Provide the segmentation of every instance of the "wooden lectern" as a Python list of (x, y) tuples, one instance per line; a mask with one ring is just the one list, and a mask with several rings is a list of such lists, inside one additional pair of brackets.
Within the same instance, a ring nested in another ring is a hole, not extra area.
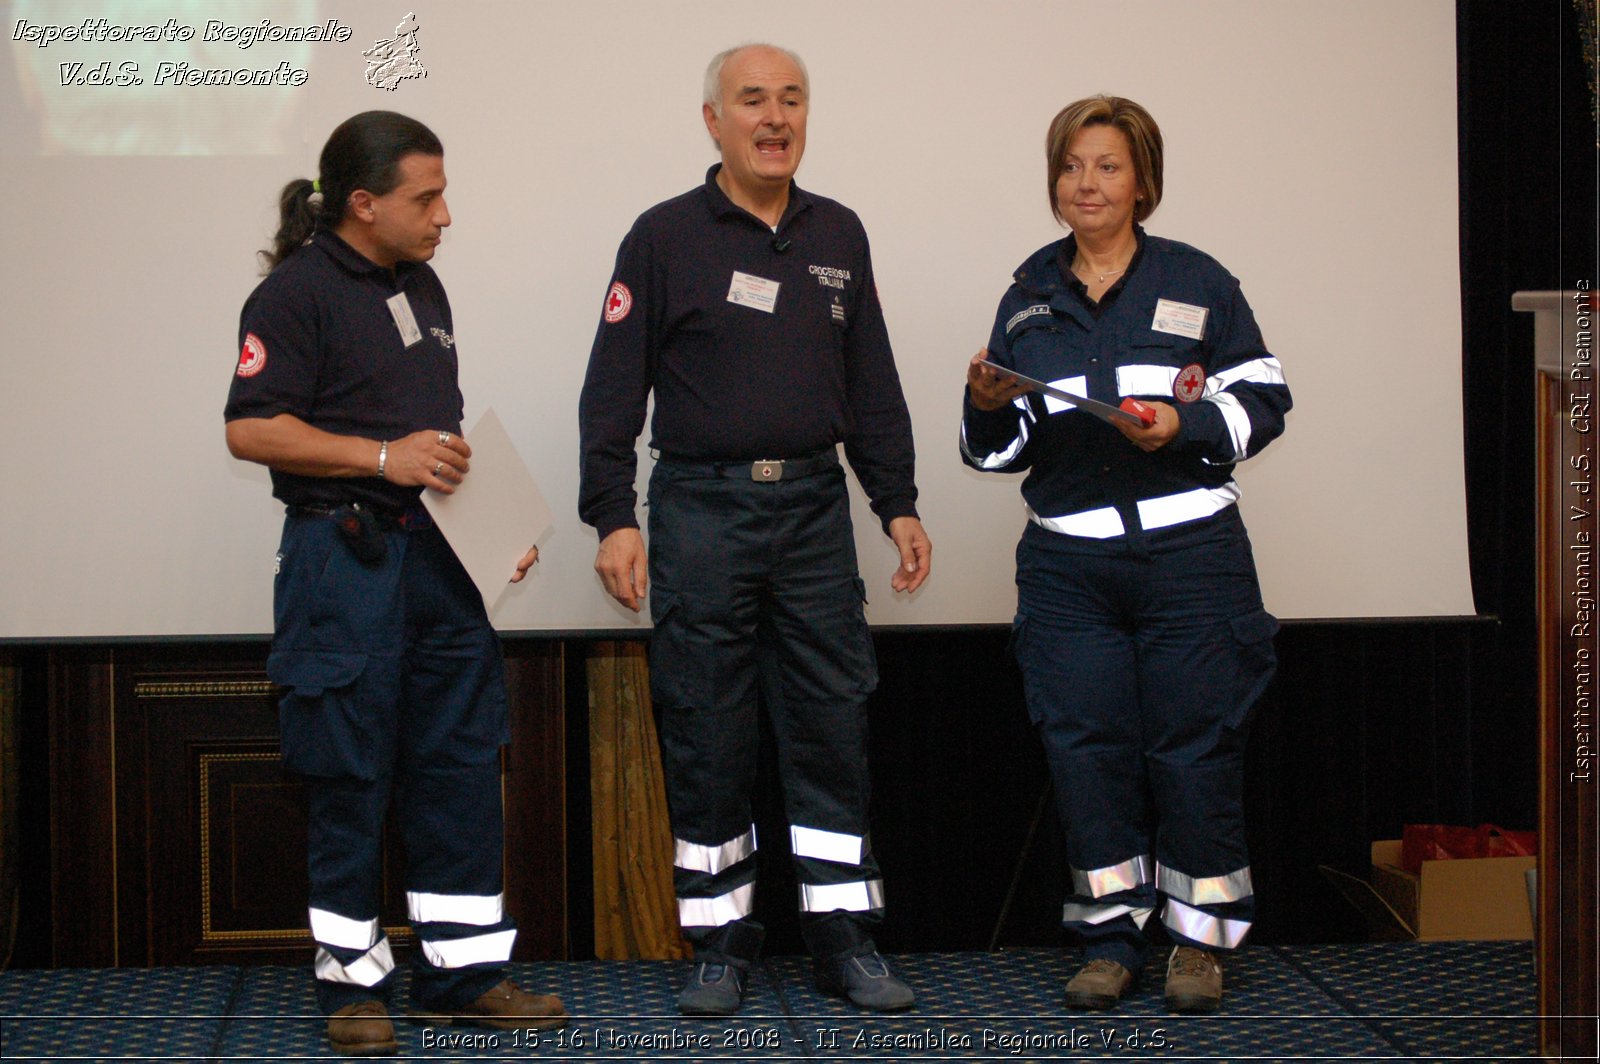
[(1600, 463), (1600, 432), (1596, 426), (1595, 296), (1589, 291), (1516, 292), (1512, 308), (1534, 313), (1537, 393), (1540, 829), (1536, 933), (1542, 1053), (1564, 1059), (1595, 1059), (1597, 1020), (1597, 843), (1600, 764), (1596, 758), (1596, 683), (1600, 678), (1600, 617), (1596, 617), (1597, 589), (1597, 468)]

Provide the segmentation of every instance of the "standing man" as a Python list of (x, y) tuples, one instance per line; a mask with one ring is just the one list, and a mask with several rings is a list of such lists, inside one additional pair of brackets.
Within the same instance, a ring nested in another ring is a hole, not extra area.
[[(502, 660), (479, 593), (418, 500), (423, 487), (450, 494), (468, 472), (471, 450), (459, 435), (462, 404), (450, 307), (430, 261), (451, 218), (444, 200), (443, 146), (427, 127), (401, 114), (376, 111), (356, 115), (334, 130), (321, 154), (319, 181), (293, 180), (280, 195), (281, 222), (265, 278), (248, 299), (241, 314), (241, 351), (225, 412), (230, 453), (270, 467), (274, 495), (288, 506), (275, 573), (275, 635), (267, 673), (284, 690), (280, 710), (284, 764), (307, 778), (311, 933), (316, 943), (316, 991), (334, 1050), (353, 1055), (392, 1053), (397, 1047), (387, 1008), (395, 963), (379, 919), (382, 827), (393, 797), (406, 850), (408, 913), (420, 944), (411, 991), (412, 1011), (431, 1023), (548, 1028), (567, 1021), (560, 999), (527, 993), (505, 978), (516, 927), (504, 910), (499, 748), (508, 738)], [(517, 564), (514, 582), (537, 560), (534, 548)]]
[[(904, 1010), (915, 998), (877, 951), (870, 932), (883, 916), (882, 882), (869, 835), (865, 700), (878, 680), (854, 548), (839, 442), (902, 560), (890, 583), (895, 591), (913, 592), (928, 576), (932, 548), (916, 514), (912, 430), (879, 306), (865, 233), (854, 212), (793, 184), (805, 145), (810, 86), (800, 57), (770, 45), (749, 45), (720, 53), (706, 69), (703, 118), (721, 157), (700, 187), (645, 212), (622, 243), (594, 345), (581, 401), (582, 471), (580, 514), (601, 537), (595, 567), (610, 595), (635, 612), (653, 585), (652, 692), (662, 713), (661, 742), (675, 841), (675, 883), (681, 926), (696, 950), (692, 972), (678, 1000), (684, 1014), (725, 1015), (736, 1011), (764, 932), (752, 914), (756, 843), (750, 809), (758, 747), (758, 691), (773, 724), (800, 893), (803, 932), (821, 987), (870, 1010)], [(655, 395), (648, 559), (635, 512), (635, 446), (652, 388)]]

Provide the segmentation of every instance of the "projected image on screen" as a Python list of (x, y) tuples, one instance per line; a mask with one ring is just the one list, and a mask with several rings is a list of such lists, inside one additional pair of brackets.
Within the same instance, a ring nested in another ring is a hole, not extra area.
[[(504, 593), (491, 619), (502, 631), (643, 633), (652, 622), (609, 597), (595, 576), (596, 530), (579, 520), (578, 401), (620, 243), (643, 210), (701, 185), (717, 154), (702, 119), (704, 66), (715, 52), (747, 40), (775, 40), (805, 57), (812, 89), (800, 189), (850, 206), (870, 236), (872, 271), (915, 435), (917, 510), (935, 548), (930, 578), (912, 597), (888, 591), (899, 556), (850, 476), (856, 549), (873, 626), (1006, 625), (1017, 612), (1015, 548), (1028, 519), (1016, 477), (969, 470), (957, 444), (967, 361), (989, 340), (997, 304), (1027, 254), (1064, 236), (1046, 197), (1045, 133), (1064, 103), (1102, 92), (1136, 99), (1157, 117), (1165, 140), (1165, 191), (1147, 233), (1204, 249), (1235, 275), (1295, 397), (1284, 437), (1240, 467), (1236, 479), (1268, 610), (1285, 619), (1470, 615), (1462, 446), (1461, 323), (1454, 0), (1119, 0), (889, 0), (814, 9), (726, 0), (490, 0), (428, 5), (402, 0), (0, 0), (0, 179), (12, 201), (1, 295), (0, 423), (13, 448), (0, 515), (0, 640), (254, 634), (272, 631), (271, 572), (284, 516), (263, 467), (229, 457), (222, 406), (241, 353), (240, 308), (257, 283), (286, 182), (317, 177), (318, 152), (338, 123), (363, 110), (395, 110), (424, 122), (444, 143), (451, 223), (432, 263), (450, 296), (467, 426), (492, 406), (555, 515), (536, 572)], [(640, 490), (654, 465), (647, 430), (637, 449)], [(127, 62), (144, 83), (116, 85)]]
[(20, 139), (7, 138), (6, 154), (149, 156), (279, 154), (298, 141), (297, 125), (303, 118), (305, 94), (289, 91), (309, 82), (319, 57), (317, 45), (331, 30), (316, 0), (254, 0), (225, 4), (195, 0), (18, 0), (2, 6), (18, 116)]

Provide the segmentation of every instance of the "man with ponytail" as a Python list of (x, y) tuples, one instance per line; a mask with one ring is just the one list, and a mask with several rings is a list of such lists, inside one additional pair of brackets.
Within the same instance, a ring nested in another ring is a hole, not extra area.
[[(280, 718), (284, 764), (307, 781), (311, 931), (315, 944), (315, 988), (334, 1050), (357, 1056), (397, 1051), (387, 1007), (396, 968), (379, 916), (383, 880), (382, 833), (392, 803), (404, 844), (408, 915), (420, 944), (411, 982), (410, 1012), (431, 1024), (467, 1023), (509, 1029), (557, 1027), (567, 1020), (559, 998), (525, 992), (505, 977), (516, 927), (504, 910), (499, 748), (508, 738), (503, 663), (479, 593), (419, 501), (423, 488), (450, 494), (468, 473), (471, 450), (460, 435), (462, 404), (450, 307), (430, 261), (449, 223), (441, 141), (424, 125), (398, 113), (375, 111), (352, 116), (335, 130), (321, 153), (318, 179), (290, 181), (280, 197), (281, 227), (264, 259), (268, 272), (241, 311), (239, 355), (225, 412), (228, 448), (235, 457), (265, 465), (287, 514), (275, 572), (275, 634), (267, 674), (282, 690)], [(537, 558), (535, 548), (507, 576), (519, 581)]]

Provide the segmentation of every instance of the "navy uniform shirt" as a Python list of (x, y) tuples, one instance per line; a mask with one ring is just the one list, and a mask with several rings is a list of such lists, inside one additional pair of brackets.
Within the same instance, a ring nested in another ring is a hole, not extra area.
[(797, 458), (845, 443), (846, 455), (882, 523), (915, 513), (914, 452), (910, 423), (875, 288), (866, 234), (854, 213), (836, 202), (790, 186), (788, 206), (775, 231), (729, 200), (715, 181), (720, 164), (708, 172), (704, 186), (656, 206), (640, 217), (621, 245), (591, 356), (580, 404), (582, 478), (579, 515), (604, 537), (619, 528), (636, 527), (635, 442), (643, 427), (649, 392), (655, 393), (651, 446), (669, 458), (701, 462)]
[[(989, 344), (989, 359), (1032, 377), (1116, 406), (1126, 397), (1167, 402), (1178, 412), (1177, 436), (1152, 454), (1140, 450), (1112, 426), (1052, 398), (1031, 392), (997, 411), (979, 411), (967, 396), (961, 439), (962, 459), (978, 470), (1028, 473), (1021, 490), (1036, 523), (1073, 536), (1107, 539), (1200, 519), (1229, 506), (1239, 493), (1232, 480), (1233, 465), (1252, 456), (1281, 434), (1292, 402), (1278, 359), (1269, 353), (1236, 279), (1211, 257), (1184, 243), (1148, 236), (1136, 226), (1139, 248), (1124, 278), (1094, 306), (1066, 267), (1075, 252), (1074, 236), (1041, 249), (1020, 267), (999, 306)], [(1187, 324), (1170, 324), (1173, 309), (1188, 315)]]
[[(400, 262), (393, 271), (370, 261), (334, 234), (320, 231), (264, 278), (243, 306), (240, 323), (241, 354), (225, 410), (227, 421), (289, 414), (326, 432), (389, 442), (422, 429), (460, 432), (462, 397), (457, 384), (457, 358), (449, 303), (435, 273), (427, 263)], [(421, 489), (380, 481), (374, 468), (372, 477), (342, 478), (304, 476), (271, 469), (274, 496), (291, 505), (337, 505), (354, 501), (391, 513), (415, 503)], [(387, 300), (403, 292), (421, 336), (407, 347)]]

